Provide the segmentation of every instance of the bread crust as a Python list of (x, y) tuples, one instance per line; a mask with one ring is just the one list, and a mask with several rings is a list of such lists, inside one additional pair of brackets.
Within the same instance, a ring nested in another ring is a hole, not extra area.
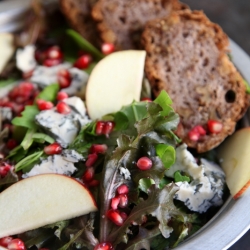
[[(236, 123), (244, 114), (249, 106), (249, 95), (246, 94), (246, 87), (242, 77), (228, 57), (228, 47), (229, 41), (227, 36), (218, 25), (211, 22), (202, 11), (193, 11), (185, 9), (180, 11), (172, 12), (169, 17), (156, 19), (147, 23), (142, 36), (142, 43), (147, 53), (145, 68), (146, 75), (152, 87), (154, 95), (157, 96), (162, 90), (166, 90), (172, 99), (174, 108), (180, 116), (180, 124), (176, 133), (190, 148), (196, 148), (198, 152), (205, 152), (219, 145), (226, 137), (234, 132)], [(206, 136), (201, 136), (198, 141), (190, 140), (188, 133), (197, 125), (203, 126), (207, 132)], [(223, 125), (222, 131), (218, 134), (208, 133), (207, 121), (214, 120), (221, 122)]]
[(73, 28), (78, 32), (88, 41), (92, 44), (98, 47), (100, 47), (101, 42), (100, 41), (99, 34), (97, 30), (95, 21), (92, 18), (91, 13), (92, 7), (95, 3), (98, 0), (59, 0), (60, 8), (62, 12), (67, 19), (71, 26)]
[(159, 17), (167, 16), (173, 10), (179, 10), (187, 7), (186, 5), (181, 3), (177, 0), (128, 0), (124, 1), (116, 0), (99, 0), (94, 6), (92, 12), (92, 17), (97, 23), (98, 30), (99, 30), (102, 41), (108, 43), (114, 43), (116, 50), (139, 49), (141, 48), (140, 40), (141, 36), (145, 23), (149, 20)]

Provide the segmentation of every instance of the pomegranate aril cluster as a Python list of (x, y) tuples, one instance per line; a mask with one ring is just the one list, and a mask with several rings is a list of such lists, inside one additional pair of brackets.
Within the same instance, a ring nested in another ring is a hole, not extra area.
[(217, 134), (221, 132), (223, 128), (223, 124), (219, 121), (215, 120), (208, 120), (207, 124), (206, 125), (206, 129), (200, 125), (198, 125), (191, 129), (188, 133), (188, 138), (192, 141), (199, 141), (202, 137), (208, 133), (209, 134)]
[(50, 67), (58, 65), (62, 63), (63, 59), (63, 54), (59, 46), (52, 46), (44, 50), (38, 49), (36, 50), (35, 54), (35, 58), (37, 62), (47, 67)]
[(125, 184), (123, 184), (119, 186), (116, 191), (116, 196), (111, 199), (110, 205), (111, 209), (109, 209), (107, 213), (107, 217), (115, 224), (119, 226), (121, 226), (127, 218), (127, 214), (124, 212), (119, 210), (119, 208), (126, 208), (128, 205), (128, 195), (129, 189), (127, 185)]
[(14, 167), (6, 162), (0, 162), (0, 179), (5, 177), (7, 175), (10, 170), (14, 170)]
[(111, 121), (97, 121), (96, 126), (95, 133), (98, 135), (105, 135), (107, 138), (109, 135), (113, 130), (115, 126), (115, 123)]
[(21, 239), (15, 238), (15, 239), (11, 237), (5, 237), (0, 239), (0, 246), (7, 248), (9, 250), (25, 250), (26, 248), (24, 243)]

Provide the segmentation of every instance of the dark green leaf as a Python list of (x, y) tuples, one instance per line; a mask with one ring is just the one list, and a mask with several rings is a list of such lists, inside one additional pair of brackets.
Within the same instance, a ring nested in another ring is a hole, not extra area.
[(66, 34), (70, 37), (75, 41), (79, 48), (86, 52), (88, 52), (94, 56), (97, 60), (102, 60), (100, 59), (104, 58), (104, 55), (90, 43), (86, 40), (78, 33), (73, 30), (69, 29), (67, 31), (66, 29)]
[(40, 99), (48, 101), (53, 102), (56, 100), (56, 96), (58, 92), (60, 89), (59, 84), (55, 84), (57, 83), (53, 84), (52, 84), (43, 89), (36, 98), (36, 99)]
[(174, 164), (176, 156), (175, 153), (175, 148), (170, 145), (163, 144), (159, 144), (157, 145), (156, 146), (156, 152), (157, 154), (161, 159), (165, 168), (168, 169)]

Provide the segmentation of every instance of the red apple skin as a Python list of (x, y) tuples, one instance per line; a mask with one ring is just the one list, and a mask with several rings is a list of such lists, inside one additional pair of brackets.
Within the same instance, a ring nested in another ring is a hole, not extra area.
[(245, 185), (237, 194), (232, 197), (235, 199), (237, 199), (242, 196), (245, 191), (250, 187), (250, 179)]

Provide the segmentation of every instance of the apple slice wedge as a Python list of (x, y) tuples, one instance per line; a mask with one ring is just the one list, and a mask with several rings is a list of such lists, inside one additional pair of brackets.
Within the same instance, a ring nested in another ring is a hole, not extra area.
[(0, 238), (20, 233), (63, 220), (69, 219), (95, 211), (97, 211), (96, 203), (93, 197), (87, 188), (79, 182), (72, 178), (63, 175), (55, 174), (42, 174), (19, 181), (0, 193)]
[(125, 51), (114, 52), (103, 59), (96, 65), (91, 74), (87, 84), (86, 93), (86, 104), (89, 116), (92, 120), (98, 119), (107, 114), (120, 110), (122, 106), (127, 105), (134, 101), (139, 101), (141, 92), (146, 52), (141, 50), (129, 50)]
[(231, 195), (236, 199), (240, 197), (250, 185), (250, 166), (249, 164), (250, 160), (250, 156), (249, 152), (250, 148), (250, 128), (245, 128), (237, 131), (231, 136), (227, 139), (225, 141), (218, 149), (218, 155), (221, 161), (221, 165), (226, 175), (226, 182), (230, 191)]

